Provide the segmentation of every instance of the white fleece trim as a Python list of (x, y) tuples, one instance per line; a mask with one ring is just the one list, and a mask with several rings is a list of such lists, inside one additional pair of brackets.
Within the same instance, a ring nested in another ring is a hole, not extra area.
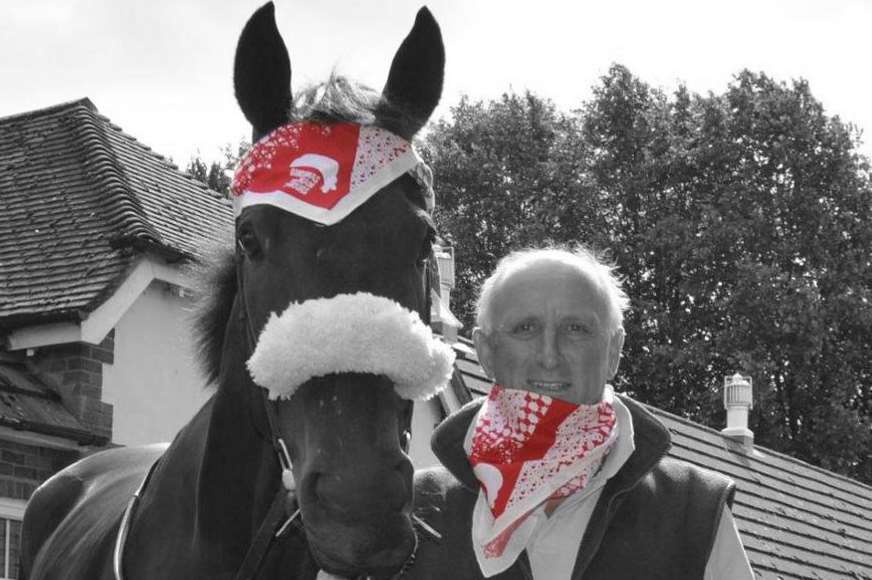
[(386, 375), (395, 385), (396, 392), (405, 399), (426, 400), (437, 394), (446, 386), (452, 374), (455, 354), (452, 348), (434, 336), (430, 328), (421, 321), (418, 315), (387, 298), (361, 292), (354, 294), (341, 294), (329, 299), (314, 299), (292, 304), (280, 315), (273, 313), (261, 332), (255, 351), (246, 364), (255, 383), (267, 389), (270, 399), (290, 398), (299, 386), (312, 378), (333, 373), (356, 372)]

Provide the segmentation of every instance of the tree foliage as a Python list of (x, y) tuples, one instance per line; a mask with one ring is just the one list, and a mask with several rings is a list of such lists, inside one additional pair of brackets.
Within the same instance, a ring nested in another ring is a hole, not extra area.
[(474, 102), (464, 98), (452, 110), (453, 120), (440, 120), (428, 135), (423, 153), (430, 162), (437, 180), (437, 206), (435, 217), (441, 231), (454, 243), (459, 254), (456, 265), (457, 292), (451, 306), (469, 330), (472, 326), (476, 290), (500, 257), (512, 249), (537, 244), (544, 240), (561, 241), (576, 239), (581, 231), (586, 239), (596, 234), (596, 228), (586, 226), (599, 217), (586, 206), (590, 196), (584, 194), (585, 186), (578, 153), (580, 134), (578, 121), (573, 116), (557, 112), (553, 104), (528, 93), (524, 95), (505, 94), (500, 100), (488, 103)]
[(250, 144), (242, 140), (234, 147), (229, 144), (225, 145), (222, 150), (222, 160), (207, 163), (198, 155), (191, 157), (187, 166), (183, 172), (203, 183), (212, 189), (229, 197), (232, 180), (231, 175), (240, 160), (250, 148)]
[(460, 100), (450, 119), (437, 123), (426, 142), (437, 180), (439, 225), (455, 239), (459, 288), (451, 302), (470, 329), (476, 287), (508, 250), (548, 242), (587, 244), (608, 249), (625, 280), (632, 307), (625, 324), (628, 336), (617, 387), (644, 401), (714, 427), (722, 427), (721, 378), (738, 370), (754, 377), (756, 404), (750, 420), (758, 443), (865, 481), (872, 481), (872, 303), (872, 189), (867, 161), (857, 153), (858, 133), (839, 119), (826, 114), (804, 80), (785, 84), (747, 70), (737, 75), (723, 94), (696, 95), (681, 86), (669, 96), (634, 77), (627, 69), (616, 64), (595, 88), (592, 99), (570, 114), (533, 95), (508, 95), (488, 103)]

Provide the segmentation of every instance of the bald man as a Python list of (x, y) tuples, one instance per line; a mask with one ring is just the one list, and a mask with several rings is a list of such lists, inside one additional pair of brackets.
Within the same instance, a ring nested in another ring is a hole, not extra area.
[[(435, 473), (421, 476), (418, 489), (430, 503), (430, 517), (447, 531), (441, 552), (454, 554), (449, 567), (453, 577), (550, 580), (581, 579), (752, 579), (753, 575), (729, 508), (734, 490), (733, 483), (721, 475), (666, 457), (671, 438), (666, 428), (638, 403), (614, 393), (608, 383), (617, 373), (624, 339), (623, 316), (629, 301), (612, 269), (587, 250), (541, 249), (514, 253), (503, 259), (482, 288), (473, 338), (480, 362), (494, 384), (487, 398), (472, 402), (442, 423), (433, 436), (433, 449), (454, 479)], [(466, 546), (459, 545), (458, 536), (465, 536)], [(432, 551), (421, 551), (425, 561)]]

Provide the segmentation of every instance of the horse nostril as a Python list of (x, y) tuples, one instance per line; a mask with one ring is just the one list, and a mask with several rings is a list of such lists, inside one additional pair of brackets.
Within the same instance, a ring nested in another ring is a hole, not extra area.
[(301, 501), (306, 502), (318, 512), (329, 518), (354, 519), (373, 514), (400, 513), (410, 513), (413, 500), (413, 484), (414, 468), (410, 460), (403, 454), (399, 459), (381, 464), (381, 469), (348, 470), (344, 469), (334, 472), (324, 472), (310, 475), (306, 478)]
[(352, 489), (346, 484), (345, 478), (339, 475), (329, 475), (320, 473), (311, 476), (309, 489), (310, 491), (310, 497), (319, 508), (334, 515), (340, 515), (347, 511), (350, 507), (348, 497), (352, 493)]

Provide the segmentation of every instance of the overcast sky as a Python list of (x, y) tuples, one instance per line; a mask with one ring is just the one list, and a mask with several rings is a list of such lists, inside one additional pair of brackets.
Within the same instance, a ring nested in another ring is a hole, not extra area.
[[(427, 3), (441, 25), (446, 47), (446, 82), (439, 116), (464, 93), (479, 98), (498, 97), (503, 91), (530, 89), (567, 109), (578, 106), (613, 62), (625, 64), (642, 80), (670, 91), (683, 81), (695, 92), (723, 91), (734, 74), (743, 68), (762, 71), (782, 81), (804, 76), (828, 112), (860, 126), (872, 140), (872, 0), (747, 0), (713, 1), (687, 0), (535, 1), (433, 0)], [(0, 117), (89, 96), (101, 112), (137, 139), (182, 165), (198, 150), (207, 159), (219, 158), (218, 147), (248, 135), (248, 128), (233, 99), (231, 72), (235, 44), (242, 25), (263, 0), (213, 1), (202, 0), (92, 1), (29, 0), (0, 3)], [(412, 25), (419, 2), (408, 0), (276, 0), (278, 26), (290, 50), (294, 87), (324, 79), (332, 68), (378, 89), (383, 85), (393, 53)]]

